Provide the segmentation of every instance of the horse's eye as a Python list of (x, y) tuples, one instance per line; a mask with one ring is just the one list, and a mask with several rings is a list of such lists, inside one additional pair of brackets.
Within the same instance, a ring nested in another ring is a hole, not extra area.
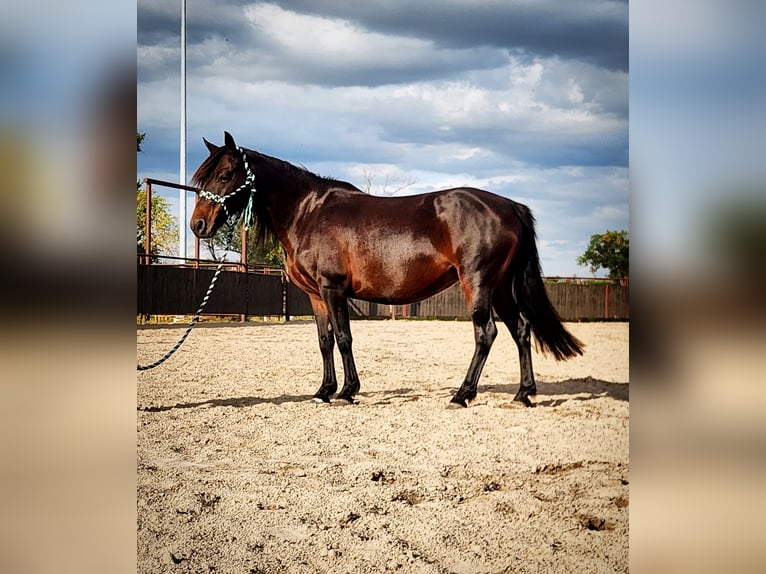
[(224, 183), (229, 181), (231, 179), (231, 175), (227, 173), (226, 173), (219, 175), (219, 181), (224, 182)]

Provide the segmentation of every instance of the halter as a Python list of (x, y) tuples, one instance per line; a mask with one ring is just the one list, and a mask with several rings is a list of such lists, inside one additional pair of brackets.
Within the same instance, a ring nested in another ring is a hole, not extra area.
[(226, 215), (227, 221), (232, 220), (234, 214), (230, 213), (226, 205), (226, 201), (236, 195), (244, 189), (250, 188), (250, 196), (244, 214), (244, 224), (246, 229), (250, 228), (252, 221), (253, 200), (256, 192), (255, 183), (255, 176), (249, 166), (245, 150), (241, 147), (236, 147), (242, 157), (246, 173), (245, 181), (236, 189), (223, 196), (215, 194), (203, 189), (198, 190), (198, 195), (213, 202), (218, 203), (222, 206)]

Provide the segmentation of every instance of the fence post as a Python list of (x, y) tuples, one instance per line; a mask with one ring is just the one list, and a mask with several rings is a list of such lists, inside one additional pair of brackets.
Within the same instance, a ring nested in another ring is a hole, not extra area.
[(240, 262), (244, 271), (247, 272), (247, 259), (248, 255), (247, 250), (248, 234), (246, 225), (243, 223), (241, 230), (241, 253)]
[(145, 228), (145, 244), (146, 264), (151, 264), (151, 204), (152, 190), (151, 183), (146, 178), (144, 179), (145, 185), (146, 213)]
[(607, 282), (605, 285), (605, 295), (604, 318), (609, 320), (609, 285)]
[(240, 315), (240, 322), (246, 322), (249, 309), (249, 285), (247, 263), (247, 230), (245, 225), (243, 224), (241, 228), (241, 250), (240, 265), (236, 266), (238, 271), (244, 274), (245, 288), (245, 313)]
[(288, 281), (287, 281), (285, 273), (280, 273), (280, 277), (282, 286), (283, 303), (282, 308), (286, 323), (290, 321), (290, 297)]

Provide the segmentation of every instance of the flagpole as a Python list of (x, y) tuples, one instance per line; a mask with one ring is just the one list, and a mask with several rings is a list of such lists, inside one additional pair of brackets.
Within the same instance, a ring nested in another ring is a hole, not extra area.
[[(186, 0), (181, 0), (181, 60), (180, 129), (180, 158), (179, 183), (186, 186), (186, 82)], [(179, 256), (184, 258), (187, 256), (186, 245), (186, 190), (179, 190)]]

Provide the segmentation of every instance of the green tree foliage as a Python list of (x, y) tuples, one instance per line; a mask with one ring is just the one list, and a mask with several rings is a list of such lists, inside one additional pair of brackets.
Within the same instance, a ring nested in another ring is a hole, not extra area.
[[(156, 256), (162, 254), (171, 254), (176, 252), (178, 239), (178, 227), (177, 218), (170, 213), (170, 207), (167, 199), (153, 194), (151, 207), (152, 215), (152, 225), (151, 254)], [(137, 253), (143, 255), (146, 251), (146, 189), (141, 187), (141, 183), (137, 181)], [(145, 138), (145, 134), (137, 132), (137, 152), (141, 152), (141, 145)]]
[[(251, 232), (248, 236), (247, 255), (247, 265), (266, 265), (270, 267), (279, 268), (283, 267), (285, 259), (284, 251), (280, 243), (275, 240), (268, 240), (264, 246), (257, 246), (255, 234)], [(225, 244), (228, 232), (224, 226), (213, 238), (203, 241), (211, 258), (215, 260), (221, 260), (224, 255), (226, 246)], [(241, 221), (236, 224), (230, 251), (241, 254)]]
[[(152, 230), (151, 255), (170, 254), (175, 254), (177, 250), (178, 232), (177, 217), (171, 214), (169, 203), (166, 198), (152, 194)], [(146, 213), (146, 189), (138, 189), (137, 194), (137, 253), (141, 254), (145, 253), (146, 227), (145, 223)]]
[(587, 249), (577, 260), (578, 265), (587, 265), (593, 273), (602, 268), (608, 270), (610, 278), (621, 278), (629, 276), (629, 235), (627, 230), (613, 231), (608, 230), (604, 233), (592, 235)]

